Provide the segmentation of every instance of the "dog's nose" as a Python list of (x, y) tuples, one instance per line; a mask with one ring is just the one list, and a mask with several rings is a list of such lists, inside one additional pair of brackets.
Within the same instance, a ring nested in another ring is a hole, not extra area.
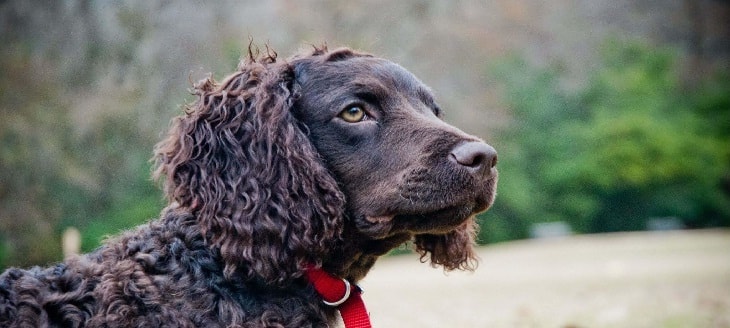
[(468, 141), (460, 144), (453, 148), (450, 154), (450, 158), (458, 164), (471, 169), (476, 172), (486, 169), (486, 172), (490, 172), (490, 169), (496, 166), (497, 160), (497, 153), (495, 149), (486, 143), (475, 141)]

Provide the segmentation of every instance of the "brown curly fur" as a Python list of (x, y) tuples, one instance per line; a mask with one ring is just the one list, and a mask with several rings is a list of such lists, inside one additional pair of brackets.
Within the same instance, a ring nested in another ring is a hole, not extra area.
[[(324, 47), (282, 62), (269, 48), (262, 57), (253, 48), (235, 73), (218, 83), (209, 77), (193, 87), (197, 100), (186, 109), (185, 114), (174, 119), (167, 137), (155, 147), (156, 177), (162, 180), (170, 204), (159, 219), (110, 240), (95, 252), (72, 258), (51, 268), (11, 269), (0, 275), (0, 327), (324, 327), (336, 323), (335, 310), (324, 305), (302, 276), (306, 266), (314, 265), (355, 282), (363, 278), (379, 256), (411, 239), (422, 259), (450, 270), (475, 268), (476, 258), (473, 248), (476, 231), (475, 214), (487, 209), (493, 201), (497, 177), (491, 147), (443, 122), (429, 89), (397, 64), (347, 49), (329, 51)], [(346, 122), (338, 114), (355, 105), (367, 113), (360, 122)], [(467, 151), (469, 160), (462, 159), (466, 144), (480, 151)]]
[(239, 70), (218, 85), (209, 78), (194, 86), (198, 101), (188, 108), (187, 115), (176, 118), (167, 139), (158, 144), (156, 151), (158, 161), (157, 176), (165, 176), (165, 191), (168, 199), (186, 208), (199, 219), (203, 235), (209, 236), (211, 244), (220, 249), (227, 278), (235, 275), (251, 278), (261, 278), (268, 284), (284, 284), (301, 272), (303, 263), (321, 264), (321, 260), (340, 235), (342, 228), (344, 197), (301, 128), (288, 109), (292, 106), (291, 87), (293, 77), (284, 64), (277, 64), (273, 55), (256, 61), (249, 59)]

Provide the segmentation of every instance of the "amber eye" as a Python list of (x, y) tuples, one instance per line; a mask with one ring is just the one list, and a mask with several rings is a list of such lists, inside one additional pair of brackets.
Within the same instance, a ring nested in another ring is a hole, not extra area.
[(349, 123), (354, 123), (362, 121), (366, 118), (365, 112), (361, 106), (357, 105), (353, 105), (348, 107), (339, 114), (340, 118)]

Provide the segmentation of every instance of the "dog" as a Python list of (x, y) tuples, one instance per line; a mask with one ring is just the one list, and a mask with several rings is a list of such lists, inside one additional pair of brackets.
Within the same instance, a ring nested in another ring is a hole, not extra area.
[(473, 270), (478, 262), (473, 248), (477, 226), (475, 215), (488, 209), (494, 201), (497, 178), (497, 151), (480, 139), (442, 121), (443, 113), (429, 88), (403, 67), (384, 59), (345, 48), (329, 51), (325, 46), (282, 60), (272, 50), (260, 55), (251, 50), (235, 72), (218, 83), (210, 77), (194, 85), (196, 100), (174, 119), (167, 135), (155, 148), (155, 177), (161, 181), (168, 204), (158, 219), (107, 240), (98, 250), (46, 268), (10, 269), (0, 275), (0, 327), (326, 327), (338, 324), (337, 309), (312, 282), (312, 272), (321, 272), (349, 285), (362, 280), (380, 256), (409, 241), (424, 261), (448, 270)]

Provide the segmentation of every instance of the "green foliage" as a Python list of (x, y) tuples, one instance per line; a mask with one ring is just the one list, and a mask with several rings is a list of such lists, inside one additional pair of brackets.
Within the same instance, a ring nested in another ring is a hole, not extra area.
[[(63, 104), (49, 82), (50, 76), (44, 75), (40, 78), (30, 77), (27, 73), (32, 66), (22, 45), (7, 45), (18, 50), (15, 55), (0, 57), (0, 63), (3, 68), (0, 72), (0, 103), (4, 104), (0, 109), (0, 114), (3, 118), (0, 122), (0, 239), (2, 250), (2, 264), (43, 263), (51, 257), (59, 257), (58, 237), (53, 229), (61, 218), (55, 210), (57, 206), (53, 199), (63, 181), (58, 177), (69, 160), (62, 151), (68, 146), (68, 139), (64, 133), (68, 127), (61, 118), (65, 115)], [(38, 240), (48, 241), (38, 244)], [(59, 136), (54, 138), (48, 136)]]
[(8, 258), (7, 249), (8, 248), (6, 245), (7, 241), (0, 235), (0, 268), (2, 268), (6, 266), (7, 258)]
[(106, 211), (106, 213), (96, 220), (92, 221), (84, 228), (82, 236), (82, 251), (87, 252), (91, 251), (100, 245), (106, 237), (117, 234), (122, 231), (136, 226), (157, 217), (161, 208), (161, 199), (156, 199), (152, 197), (144, 197), (135, 202), (117, 204)]
[(149, 178), (151, 170), (149, 161), (151, 145), (151, 140), (146, 140), (137, 132), (139, 129), (133, 120), (128, 117), (112, 117), (106, 119), (94, 130), (79, 138), (80, 149), (86, 149), (81, 157), (85, 159), (81, 166), (95, 177), (93, 184), (88, 185), (88, 193), (82, 199), (85, 204), (78, 204), (81, 210), (69, 211), (65, 218), (65, 223), (79, 225), (82, 233), (82, 251), (89, 251), (97, 247), (105, 235), (114, 234), (123, 229), (130, 228), (157, 216), (163, 205), (162, 195)]
[(490, 217), (497, 222), (485, 222), (482, 239), (493, 241), (526, 237), (530, 225), (536, 222), (567, 221), (578, 232), (601, 232), (645, 229), (647, 220), (653, 217), (677, 216), (689, 227), (730, 226), (730, 201), (726, 187), (730, 166), (730, 141), (727, 137), (730, 84), (727, 79), (706, 81), (700, 89), (689, 89), (681, 85), (673, 53), (639, 44), (622, 44), (611, 41), (604, 50), (604, 64), (594, 72), (583, 89), (571, 92), (560, 87), (559, 69), (535, 69), (519, 59), (511, 59), (494, 68), (495, 75), (503, 82), (507, 103), (514, 116), (510, 125), (500, 136), (497, 146), (500, 151), (500, 174), (499, 197)]
[(127, 116), (108, 114), (82, 130), (74, 120), (69, 101), (61, 94), (64, 90), (56, 86), (59, 76), (38, 74), (54, 62), (41, 60), (35, 64), (19, 44), (10, 44), (16, 50), (13, 55), (0, 58), (0, 105), (0, 113), (4, 117), (0, 122), (0, 270), (6, 266), (28, 266), (61, 260), (61, 233), (67, 226), (74, 226), (82, 231), (85, 249), (95, 248), (102, 235), (111, 233), (123, 226), (130, 227), (154, 216), (162, 206), (160, 194), (149, 179), (152, 138), (140, 133), (136, 122)]

